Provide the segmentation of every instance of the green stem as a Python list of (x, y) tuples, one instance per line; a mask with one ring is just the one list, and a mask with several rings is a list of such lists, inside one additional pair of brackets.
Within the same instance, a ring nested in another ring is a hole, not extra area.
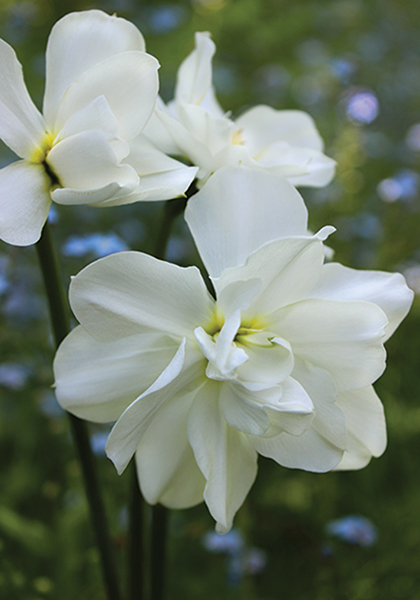
[[(94, 530), (101, 561), (107, 600), (120, 600), (119, 586), (113, 558), (104, 505), (100, 491), (94, 457), (91, 449), (88, 431), (86, 423), (69, 413), (69, 418), (73, 439), (78, 452), (84, 484), (89, 506), (92, 525)], [(36, 248), (45, 286), (49, 307), (56, 349), (70, 330), (69, 307), (62, 283), (52, 236), (51, 229), (48, 222), (46, 222), (40, 239), (36, 244)]]
[(166, 559), (166, 553), (168, 524), (169, 510), (158, 504), (152, 507), (151, 534), (151, 600), (162, 600), (164, 597), (164, 589), (166, 569), (165, 567)]
[(129, 558), (129, 581), (128, 600), (144, 600), (145, 594), (144, 559), (145, 561), (144, 544), (144, 500), (139, 488), (135, 458), (131, 463), (131, 493), (129, 515), (129, 542), (128, 546)]
[(180, 198), (165, 202), (162, 222), (156, 241), (154, 252), (154, 254), (157, 258), (164, 259), (168, 242), (170, 237), (173, 224), (175, 220), (183, 211), (187, 202), (187, 198)]

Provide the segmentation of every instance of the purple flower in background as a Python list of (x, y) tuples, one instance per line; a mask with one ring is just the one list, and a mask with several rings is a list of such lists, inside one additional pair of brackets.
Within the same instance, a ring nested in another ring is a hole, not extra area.
[(349, 515), (330, 522), (326, 526), (326, 532), (331, 535), (350, 544), (357, 545), (364, 547), (370, 547), (376, 543), (378, 536), (377, 529), (371, 521), (365, 517), (357, 515)]

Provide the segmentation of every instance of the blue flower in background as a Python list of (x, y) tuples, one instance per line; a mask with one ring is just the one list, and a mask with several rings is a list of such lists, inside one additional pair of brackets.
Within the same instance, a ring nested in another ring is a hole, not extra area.
[(331, 535), (350, 544), (358, 545), (362, 547), (370, 547), (376, 543), (378, 536), (377, 529), (373, 523), (368, 518), (357, 515), (349, 515), (330, 522), (326, 526), (326, 532)]
[(74, 257), (81, 257), (91, 253), (95, 258), (99, 258), (118, 252), (127, 250), (128, 248), (125, 242), (113, 232), (107, 233), (96, 233), (77, 236), (79, 235), (70, 236), (65, 243), (62, 248), (64, 255)]
[(259, 575), (264, 569), (267, 562), (266, 554), (263, 550), (253, 547), (247, 547), (242, 533), (238, 530), (234, 528), (225, 534), (219, 534), (214, 531), (210, 531), (205, 534), (202, 541), (204, 546), (209, 552), (216, 553), (223, 553), (227, 555), (227, 582), (230, 587), (235, 587), (239, 585), (244, 575)]
[(18, 391), (24, 388), (31, 374), (31, 370), (22, 364), (10, 362), (5, 362), (0, 364), (0, 386), (13, 391)]
[(234, 528), (225, 534), (219, 534), (214, 531), (207, 532), (203, 538), (203, 545), (209, 552), (216, 553), (236, 554), (242, 550), (245, 545), (245, 542), (242, 533)]

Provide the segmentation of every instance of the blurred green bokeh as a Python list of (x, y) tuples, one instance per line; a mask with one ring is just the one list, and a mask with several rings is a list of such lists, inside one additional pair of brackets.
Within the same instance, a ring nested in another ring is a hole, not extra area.
[[(161, 61), (161, 93), (165, 100), (172, 96), (177, 67), (193, 46), (194, 31), (210, 31), (217, 47), (213, 71), (221, 105), (235, 115), (251, 105), (265, 103), (277, 108), (299, 108), (312, 114), (326, 143), (326, 153), (338, 160), (337, 176), (332, 184), (323, 190), (301, 189), (309, 207), (312, 230), (331, 223), (338, 229), (329, 242), (337, 260), (349, 266), (402, 271), (415, 291), (420, 293), (420, 175), (420, 12), (416, 0), (182, 0), (170, 2), (130, 0), (2, 0), (0, 7), (0, 36), (16, 48), (31, 95), (41, 107), (43, 88), (43, 54), (52, 23), (68, 12), (95, 7), (131, 19), (144, 33), (148, 50)], [(248, 600), (417, 600), (420, 587), (420, 400), (420, 307), (417, 299), (409, 316), (388, 344), (388, 369), (375, 386), (386, 408), (389, 442), (385, 455), (360, 472), (317, 475), (284, 469), (267, 460), (261, 460), (258, 479), (235, 522), (249, 544), (265, 550), (268, 566), (257, 576), (246, 575), (236, 587), (227, 586), (225, 557), (206, 552), (200, 540), (213, 524), (204, 506), (171, 514), (169, 600), (241, 599)], [(79, 472), (64, 417), (53, 399), (51, 363), (53, 355), (44, 296), (34, 250), (0, 244), (0, 598), (11, 600), (72, 599), (95, 600), (103, 598), (97, 552), (94, 547)], [(54, 234), (61, 253), (64, 283), (110, 243), (151, 252), (163, 203), (155, 203), (101, 210), (85, 207), (54, 207)], [(122, 573), (127, 540), (126, 526), (127, 476), (119, 477), (102, 453), (99, 461), (114, 542)], [(369, 518), (378, 530), (378, 541), (370, 547), (359, 547), (327, 536), (324, 526), (333, 519), (356, 513)], [(188, 265), (197, 258), (185, 227), (179, 219), (169, 249), (169, 259)], [(82, 250), (88, 236), (112, 233), (115, 237), (101, 238), (102, 249)], [(104, 429), (92, 425), (93, 440), (101, 452)], [(3, 144), (0, 149), (1, 166), (15, 158)]]

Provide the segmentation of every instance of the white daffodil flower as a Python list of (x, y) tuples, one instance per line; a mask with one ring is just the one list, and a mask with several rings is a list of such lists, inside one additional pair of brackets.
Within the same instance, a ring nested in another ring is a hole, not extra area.
[(179, 67), (174, 99), (166, 106), (160, 98), (155, 111), (144, 132), (167, 154), (184, 157), (199, 168), (197, 177), (201, 186), (213, 172), (225, 165), (242, 165), (264, 169), (287, 178), (295, 185), (322, 187), (331, 182), (335, 169), (335, 161), (323, 154), (323, 142), (312, 119), (307, 113), (297, 110), (277, 110), (265, 105), (260, 105), (248, 110), (234, 121), (222, 109), (217, 101), (212, 83), (212, 70), (211, 63), (215, 50), (215, 46), (208, 33), (195, 33), (195, 48)]
[(38, 240), (52, 201), (64, 204), (89, 204), (99, 206), (119, 204), (141, 200), (166, 199), (182, 194), (193, 179), (196, 171), (166, 156), (140, 135), (154, 109), (158, 90), (158, 60), (145, 53), (144, 39), (136, 27), (123, 19), (109, 16), (97, 10), (68, 14), (54, 26), (49, 37), (46, 53), (46, 83), (42, 116), (32, 101), (24, 84), (21, 66), (12, 48), (0, 39), (0, 138), (22, 159), (0, 170), (0, 239), (15, 245), (30, 245)]
[(356, 271), (337, 264), (324, 264), (323, 240), (333, 228), (325, 228), (316, 235), (307, 235), (307, 212), (299, 193), (286, 179), (254, 169), (227, 166), (216, 173), (189, 202), (185, 216), (214, 287), (216, 299), (211, 296), (197, 267), (183, 268), (134, 251), (114, 254), (89, 265), (72, 280), (70, 294), (72, 308), (81, 325), (75, 328), (60, 346), (54, 363), (56, 392), (60, 404), (77, 416), (99, 422), (116, 421), (107, 443), (107, 453), (121, 473), (135, 454), (141, 489), (147, 501), (175, 508), (191, 507), (204, 499), (221, 532), (228, 531), (256, 476), (258, 454), (271, 458), (283, 466), (323, 473), (335, 468), (358, 469), (385, 450), (386, 436), (383, 408), (371, 385), (385, 369), (384, 343), (408, 312), (413, 296), (401, 274)]

